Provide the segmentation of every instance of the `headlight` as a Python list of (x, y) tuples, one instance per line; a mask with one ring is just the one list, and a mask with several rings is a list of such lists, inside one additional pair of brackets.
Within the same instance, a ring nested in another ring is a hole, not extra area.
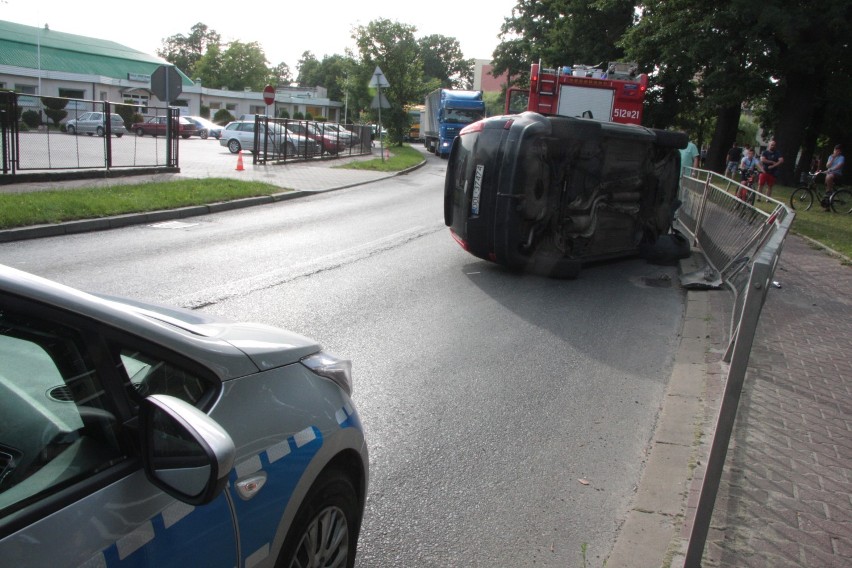
[(313, 372), (318, 375), (331, 380), (337, 384), (351, 396), (352, 392), (351, 361), (346, 359), (342, 359), (323, 351), (317, 353), (301, 359), (301, 363)]

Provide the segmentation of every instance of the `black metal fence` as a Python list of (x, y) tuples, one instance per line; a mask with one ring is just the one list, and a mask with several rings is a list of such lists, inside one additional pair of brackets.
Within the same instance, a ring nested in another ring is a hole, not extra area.
[[(3, 92), (0, 96), (0, 137), (2, 141), (2, 174), (13, 175), (25, 172), (61, 170), (156, 168), (176, 169), (180, 160), (176, 132), (178, 109), (148, 107), (144, 119), (136, 107), (118, 103), (49, 97)], [(160, 122), (162, 126), (158, 136), (147, 139), (130, 135), (137, 122), (145, 124), (149, 121)]]
[[(119, 103), (29, 95), (5, 91), (0, 93), (0, 151), (2, 155), (2, 174), (0, 182), (14, 182), (24, 174), (36, 173), (77, 172), (82, 178), (86, 170), (97, 173), (115, 171), (127, 174), (156, 171), (179, 171), (179, 140), (196, 134), (185, 130), (176, 107), (140, 107)], [(256, 114), (251, 121), (237, 121), (223, 131), (223, 143), (234, 153), (244, 150), (252, 153), (255, 164), (341, 157), (368, 154), (372, 152), (371, 127), (358, 125), (340, 125), (322, 122), (271, 118)]]
[[(253, 130), (254, 137), (252, 147), (259, 149), (253, 155), (253, 164), (322, 158), (334, 158), (370, 154), (372, 150), (372, 128), (368, 125), (340, 124), (303, 120), (272, 118), (262, 115), (256, 115)], [(233, 137), (233, 127), (229, 126), (223, 133), (223, 138)], [(229, 139), (227, 143), (232, 152), (236, 146), (232, 146)]]

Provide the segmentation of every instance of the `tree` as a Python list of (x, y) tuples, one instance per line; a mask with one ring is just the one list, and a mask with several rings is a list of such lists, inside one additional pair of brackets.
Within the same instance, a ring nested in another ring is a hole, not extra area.
[(165, 59), (191, 77), (196, 77), (196, 66), (211, 45), (220, 45), (220, 35), (200, 22), (191, 27), (190, 35), (176, 34), (163, 40), (161, 49), (156, 50), (157, 55)]
[(44, 112), (54, 123), (58, 127), (63, 119), (68, 116), (68, 112), (65, 109), (69, 101), (67, 98), (49, 97), (43, 97), (42, 102), (45, 108)]
[(297, 69), (298, 73), (297, 82), (300, 87), (314, 87), (319, 85), (320, 63), (311, 51), (305, 51), (297, 64)]
[(510, 17), (505, 18), (500, 32), (501, 42), (494, 52), (493, 73), (496, 77), (505, 72), (515, 79), (512, 84), (525, 83), (531, 63), (540, 61), (546, 66), (553, 67), (578, 64), (602, 64), (623, 59), (625, 53), (617, 42), (634, 21), (634, 2), (622, 0), (599, 0), (595, 2), (584, 0), (519, 0)]
[(358, 26), (352, 34), (360, 53), (362, 65), (371, 71), (377, 66), (381, 68), (390, 86), (382, 91), (391, 105), (391, 109), (382, 109), (382, 118), (387, 127), (390, 140), (400, 145), (409, 131), (409, 117), (404, 106), (418, 100), (422, 94), (423, 68), (419, 47), (414, 36), (416, 27), (384, 19), (372, 20), (365, 26)]
[(833, 115), (842, 122), (832, 124), (827, 120), (832, 110), (848, 107), (848, 91), (838, 92), (836, 85), (849, 85), (849, 76), (852, 71), (848, 46), (848, 23), (852, 17), (852, 5), (846, 0), (823, 0), (818, 8), (810, 4), (779, 0), (769, 0), (763, 3), (756, 28), (767, 40), (768, 52), (771, 58), (769, 68), (776, 79), (770, 84), (766, 119), (776, 138), (784, 159), (780, 174), (781, 181), (789, 183), (798, 178), (794, 173), (797, 154), (804, 145), (799, 172), (809, 164), (812, 150), (821, 132), (826, 129), (832, 132), (845, 132), (847, 137), (852, 126), (848, 112)]
[(257, 42), (244, 43), (239, 41), (232, 41), (222, 55), (221, 77), (232, 90), (242, 90), (247, 87), (254, 91), (262, 91), (266, 83), (269, 73), (266, 56)]
[(284, 61), (274, 67), (270, 68), (269, 76), (266, 83), (276, 86), (288, 86), (293, 80), (292, 73), (289, 66)]
[(456, 38), (433, 34), (419, 39), (418, 43), (426, 80), (433, 79), (439, 83), (435, 88), (469, 89), (473, 82), (473, 75), (474, 59), (464, 59), (459, 42)]

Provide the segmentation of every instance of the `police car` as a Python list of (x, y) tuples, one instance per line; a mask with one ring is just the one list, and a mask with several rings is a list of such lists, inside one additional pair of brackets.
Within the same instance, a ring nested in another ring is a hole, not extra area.
[(368, 483), (368, 456), (363, 430), (351, 397), (351, 363), (323, 351), (316, 341), (266, 325), (225, 322), (200, 313), (89, 294), (0, 265), (0, 563), (4, 566), (115, 567), (353, 566)]

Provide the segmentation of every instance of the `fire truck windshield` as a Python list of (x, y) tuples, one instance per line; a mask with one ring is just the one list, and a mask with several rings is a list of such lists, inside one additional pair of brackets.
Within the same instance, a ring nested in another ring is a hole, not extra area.
[(466, 109), (448, 108), (444, 110), (444, 122), (448, 123), (463, 124), (467, 124), (475, 122), (484, 118), (482, 110)]

